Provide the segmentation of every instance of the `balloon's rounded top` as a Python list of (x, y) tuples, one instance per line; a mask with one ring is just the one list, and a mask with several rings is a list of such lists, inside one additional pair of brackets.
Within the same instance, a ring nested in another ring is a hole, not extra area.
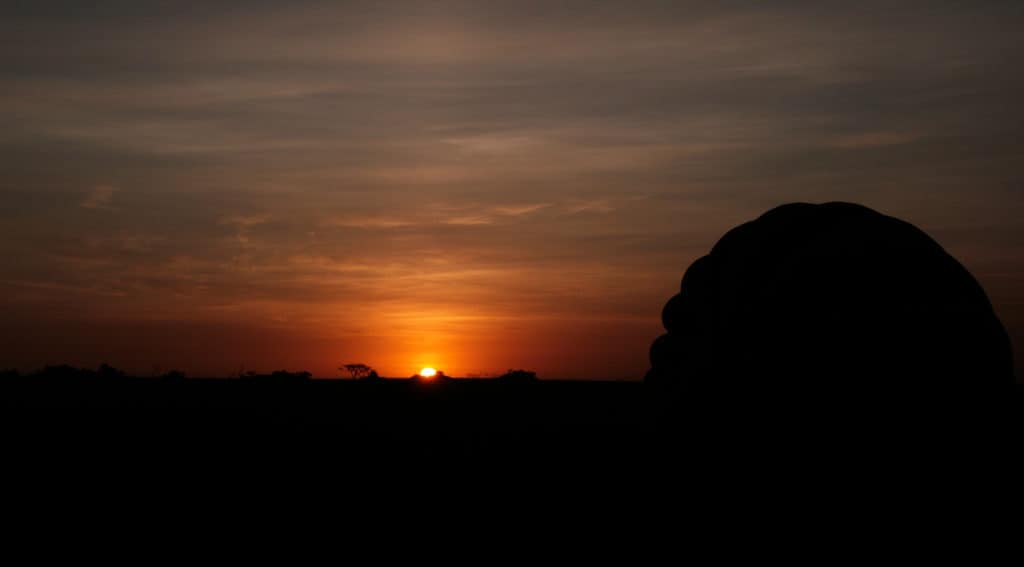
[(908, 223), (853, 203), (794, 204), (778, 207), (726, 233), (708, 255), (696, 260), (685, 273), (680, 293), (669, 300), (662, 314), (667, 333), (652, 344), (649, 382), (698, 388), (785, 386), (812, 388), (867, 385), (889, 388), (933, 384), (961, 385), (1012, 384), (1012, 357), (1008, 337), (981, 286), (965, 268), (924, 232)]

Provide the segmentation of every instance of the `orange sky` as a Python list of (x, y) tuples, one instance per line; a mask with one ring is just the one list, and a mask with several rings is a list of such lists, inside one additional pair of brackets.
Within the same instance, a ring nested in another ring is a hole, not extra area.
[(550, 378), (640, 379), (647, 368), (647, 347), (660, 332), (660, 311), (687, 267), (730, 228), (786, 201), (856, 201), (914, 223), (932, 235), (971, 270), (986, 288), (1016, 345), (1024, 344), (1024, 178), (1021, 171), (1024, 82), (1020, 74), (1022, 7), (1014, 2), (833, 3), (829, 2), (437, 2), (390, 7), (378, 2), (206, 2), (201, 6), (111, 1), (22, 3), (5, 11), (0, 32), (0, 248), (6, 263), (0, 279), (0, 366), (28, 370), (55, 363), (95, 366), (104, 361), (140, 374), (177, 367), (193, 375), (229, 375), (244, 370), (302, 369), (333, 377), (342, 363), (367, 362), (384, 375), (407, 376), (428, 365), (458, 376), (525, 368)]

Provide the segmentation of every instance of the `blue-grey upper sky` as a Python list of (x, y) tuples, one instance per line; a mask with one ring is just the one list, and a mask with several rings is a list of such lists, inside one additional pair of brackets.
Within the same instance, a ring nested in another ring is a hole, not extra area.
[(302, 367), (329, 376), (344, 362), (364, 361), (391, 375), (407, 375), (428, 364), (462, 375), (527, 366), (548, 377), (641, 378), (649, 344), (660, 331), (659, 313), (685, 269), (729, 228), (785, 201), (855, 201), (913, 222), (933, 236), (979, 277), (1017, 345), (1024, 344), (1024, 75), (1024, 5), (1019, 2), (601, 2), (47, 1), (5, 1), (0, 16), (0, 249), (7, 261), (0, 279), (0, 311), (6, 319), (0, 365), (29, 369), (47, 363), (97, 364), (101, 359), (137, 371), (176, 365), (198, 375)]

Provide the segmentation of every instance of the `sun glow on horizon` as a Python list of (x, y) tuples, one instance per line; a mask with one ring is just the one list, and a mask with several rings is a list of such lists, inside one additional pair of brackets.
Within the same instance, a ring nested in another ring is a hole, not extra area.
[(429, 367), (425, 367), (420, 370), (419, 375), (426, 378), (430, 378), (434, 377), (437, 373), (436, 369)]

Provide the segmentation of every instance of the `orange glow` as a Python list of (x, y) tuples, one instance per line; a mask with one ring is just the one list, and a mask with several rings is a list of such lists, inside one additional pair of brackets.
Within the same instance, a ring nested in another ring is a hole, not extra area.
[(429, 367), (425, 367), (419, 372), (420, 376), (427, 378), (431, 378), (435, 376), (438, 372), (433, 368)]

